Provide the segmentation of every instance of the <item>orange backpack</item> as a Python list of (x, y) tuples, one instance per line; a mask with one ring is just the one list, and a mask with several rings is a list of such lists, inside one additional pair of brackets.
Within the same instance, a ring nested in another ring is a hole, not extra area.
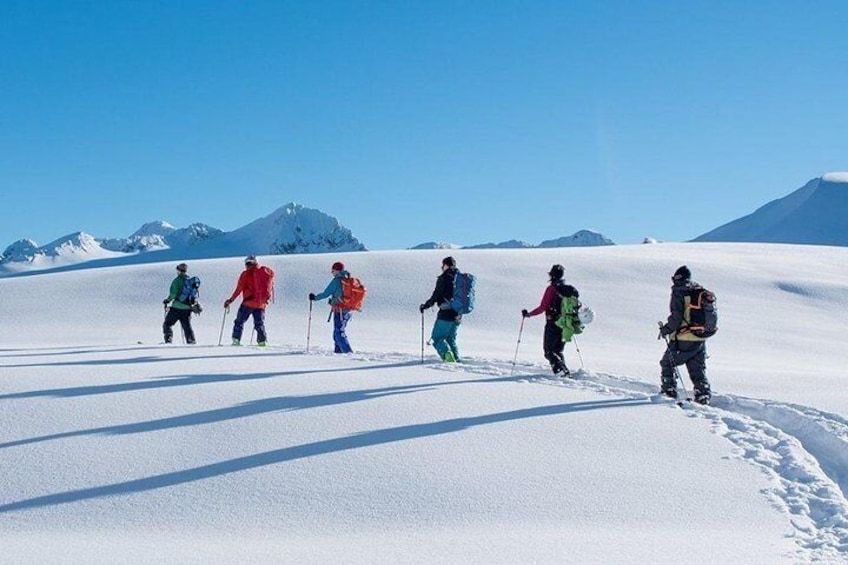
[(341, 279), (342, 295), (342, 300), (333, 306), (333, 311), (350, 310), (360, 311), (367, 291), (358, 278), (348, 276)]
[(266, 266), (260, 266), (254, 275), (253, 281), (255, 286), (253, 290), (254, 295), (253, 299), (263, 304), (266, 304), (273, 299), (274, 278), (275, 274), (273, 270)]

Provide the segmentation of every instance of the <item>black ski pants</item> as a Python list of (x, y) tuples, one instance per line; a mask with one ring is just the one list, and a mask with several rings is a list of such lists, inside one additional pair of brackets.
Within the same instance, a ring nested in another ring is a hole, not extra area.
[(661, 370), (661, 383), (663, 391), (676, 390), (674, 370), (676, 366), (685, 365), (690, 378), (694, 386), (696, 395), (710, 395), (710, 386), (706, 376), (706, 349), (705, 342), (677, 341), (671, 341), (660, 362)]
[(549, 361), (554, 372), (563, 371), (567, 371), (563, 355), (565, 344), (562, 340), (562, 329), (556, 325), (555, 320), (547, 320), (544, 331), (543, 346), (545, 358)]
[(185, 337), (186, 343), (191, 344), (195, 344), (195, 337), (190, 320), (192, 312), (190, 309), (179, 309), (171, 307), (166, 314), (163, 326), (164, 340), (167, 343), (171, 343), (173, 339), (173, 332), (172, 328), (179, 320)]

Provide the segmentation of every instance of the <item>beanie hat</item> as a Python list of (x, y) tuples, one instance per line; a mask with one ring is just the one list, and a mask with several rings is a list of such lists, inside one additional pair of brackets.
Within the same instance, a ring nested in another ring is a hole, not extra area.
[(257, 264), (258, 263), (257, 259), (255, 255), (248, 255), (245, 259), (245, 265)]
[(442, 265), (452, 268), (457, 266), (454, 258), (451, 256), (447, 256), (449, 257), (445, 257), (442, 261)]
[(673, 281), (686, 281), (690, 280), (691, 276), (691, 272), (687, 266), (683, 265), (676, 270), (672, 278)]
[(183, 263), (181, 263), (176, 266), (176, 270), (183, 273), (187, 272), (187, 264)]
[(564, 267), (560, 264), (554, 264), (548, 273), (552, 280), (558, 280), (564, 278)]
[(344, 264), (341, 262), (336, 262), (332, 264), (331, 270), (338, 271), (343, 271), (344, 269)]

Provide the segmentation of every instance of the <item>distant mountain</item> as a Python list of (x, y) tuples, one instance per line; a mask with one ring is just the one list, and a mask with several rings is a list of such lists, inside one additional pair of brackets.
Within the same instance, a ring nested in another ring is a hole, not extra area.
[(232, 232), (226, 232), (199, 222), (179, 229), (164, 221), (148, 222), (127, 238), (98, 239), (84, 232), (74, 233), (42, 246), (29, 239), (22, 239), (8, 246), (0, 258), (0, 276), (22, 272), (60, 268), (80, 268), (131, 263), (143, 263), (179, 259), (199, 259), (253, 254), (262, 255), (356, 251), (362, 251), (366, 248), (334, 218), (320, 211), (290, 203), (270, 214)]
[(614, 245), (613, 241), (607, 238), (600, 233), (588, 230), (581, 230), (571, 235), (557, 239), (544, 241), (536, 247), (543, 248), (568, 247), (581, 247), (604, 246)]
[(426, 242), (415, 246), (408, 249), (413, 250), (421, 250), (444, 249), (458, 249), (462, 247), (453, 243), (441, 242)]
[(806, 185), (786, 196), (768, 203), (751, 214), (735, 220), (697, 237), (693, 241), (789, 243), (848, 246), (848, 172), (827, 173), (810, 181)]
[(512, 249), (535, 248), (578, 247), (601, 246), (615, 245), (613, 241), (599, 233), (588, 230), (581, 230), (571, 235), (552, 240), (544, 241), (538, 245), (534, 245), (518, 240), (510, 240), (499, 243), (486, 243), (467, 246), (433, 242), (423, 243), (409, 249), (417, 250), (422, 249)]
[(523, 241), (515, 240), (511, 240), (499, 243), (488, 243), (473, 245), (464, 248), (468, 249), (512, 249), (531, 248), (535, 246)]

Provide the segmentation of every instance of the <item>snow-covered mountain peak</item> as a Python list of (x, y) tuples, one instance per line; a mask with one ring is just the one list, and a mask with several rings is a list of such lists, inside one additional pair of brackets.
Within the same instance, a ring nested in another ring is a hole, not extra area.
[(140, 237), (155, 235), (167, 235), (177, 230), (176, 228), (167, 222), (162, 220), (158, 220), (156, 221), (146, 223), (129, 237), (130, 239)]
[(848, 192), (844, 189), (848, 180), (848, 172), (831, 172), (810, 181), (785, 197), (771, 201), (750, 214), (730, 222), (697, 237), (695, 241), (757, 242), (848, 246), (848, 225), (845, 220), (848, 209)]
[(362, 251), (366, 248), (354, 237), (349, 229), (343, 227), (337, 219), (318, 210), (305, 207), (295, 203), (289, 203), (266, 216), (228, 234), (226, 240), (234, 244), (243, 245), (248, 241), (251, 245), (250, 253), (265, 254), (315, 253), (337, 251)]
[(27, 262), (32, 261), (38, 251), (38, 244), (34, 241), (30, 239), (21, 239), (9, 245), (0, 257), (0, 263), (13, 262)]
[(581, 247), (614, 245), (613, 241), (607, 238), (598, 232), (590, 230), (581, 230), (569, 236), (563, 237), (557, 239), (544, 241), (537, 246), (541, 248), (562, 247)]
[(75, 232), (45, 245), (40, 248), (46, 256), (55, 257), (71, 254), (83, 254), (100, 250), (103, 248), (95, 237), (84, 232)]

